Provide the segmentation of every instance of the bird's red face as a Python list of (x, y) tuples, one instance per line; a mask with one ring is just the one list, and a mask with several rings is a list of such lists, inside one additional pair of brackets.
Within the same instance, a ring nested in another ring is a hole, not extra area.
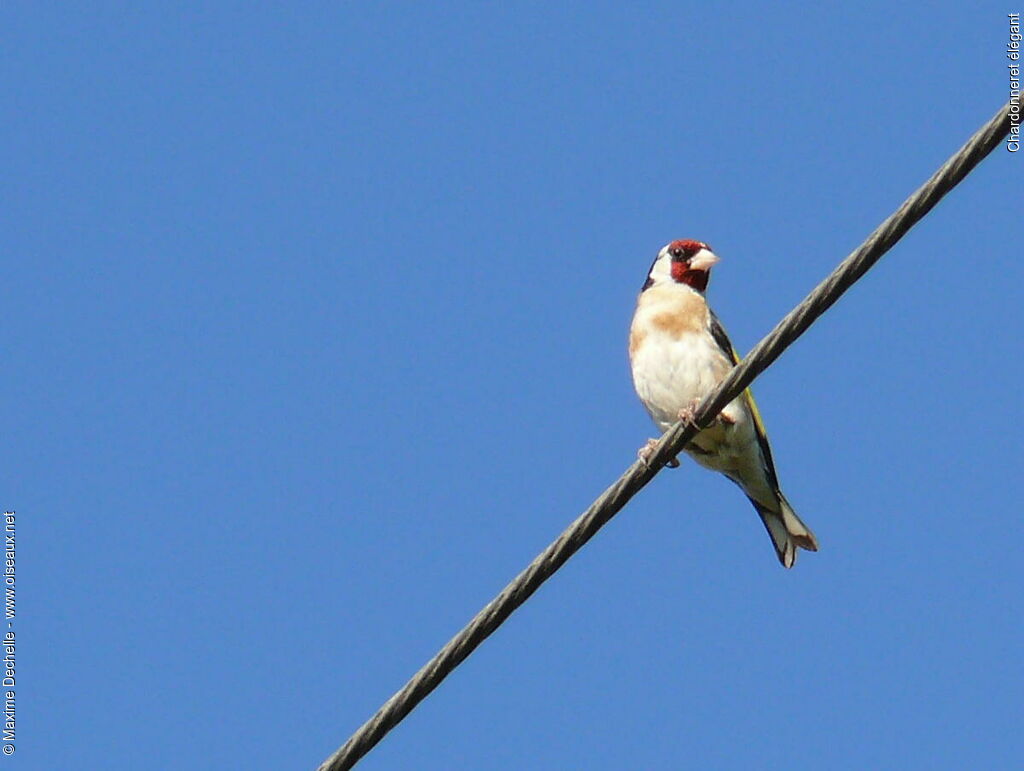
[(671, 258), (671, 276), (674, 281), (685, 284), (702, 293), (706, 290), (710, 276), (710, 269), (719, 259), (706, 243), (687, 239), (673, 241), (668, 247), (668, 251)]

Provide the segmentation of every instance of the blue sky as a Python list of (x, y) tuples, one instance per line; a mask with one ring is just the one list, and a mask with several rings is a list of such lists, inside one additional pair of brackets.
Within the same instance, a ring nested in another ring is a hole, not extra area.
[[(42, 4), (6, 9), (4, 28), (4, 251), (3, 506), (19, 512), (19, 742), (12, 768), (314, 768), (627, 466), (653, 429), (632, 391), (624, 346), (635, 296), (655, 251), (674, 237), (707, 240), (720, 256), (709, 299), (744, 352), (1008, 99), (1006, 6), (993, 3), (810, 5), (625, 4), (213, 3)], [(822, 546), (782, 571), (753, 509), (732, 485), (689, 462), (659, 477), (362, 762), (361, 769), (1006, 768), (1021, 757), (1021, 484), (1021, 158), (1000, 148), (755, 384), (785, 491)]]

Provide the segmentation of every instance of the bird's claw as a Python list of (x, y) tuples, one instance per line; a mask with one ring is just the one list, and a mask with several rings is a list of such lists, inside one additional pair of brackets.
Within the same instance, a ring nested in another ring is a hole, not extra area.
[(677, 414), (677, 418), (684, 423), (692, 423), (696, 425), (695, 415), (697, 409), (701, 403), (701, 399), (694, 399), (685, 407), (679, 410)]
[[(653, 438), (648, 440), (644, 446), (639, 449), (637, 454), (640, 460), (649, 468), (650, 466), (650, 459), (657, 445), (659, 440)], [(677, 468), (680, 464), (678, 458), (672, 458), (666, 462), (666, 466), (670, 468)]]
[[(688, 405), (679, 411), (677, 415), (678, 419), (684, 423), (691, 423), (698, 427), (695, 417), (697, 409), (701, 403), (701, 399), (695, 399)], [(722, 425), (729, 426), (735, 425), (736, 420), (722, 412), (714, 420)]]

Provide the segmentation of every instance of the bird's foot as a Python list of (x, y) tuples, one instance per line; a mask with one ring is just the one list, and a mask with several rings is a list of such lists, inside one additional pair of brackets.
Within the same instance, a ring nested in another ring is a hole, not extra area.
[[(700, 406), (702, 400), (698, 399), (694, 399), (685, 407), (679, 411), (677, 415), (678, 419), (684, 423), (691, 423), (696, 424), (695, 416), (697, 408)], [(715, 418), (715, 422), (727, 426), (735, 425), (736, 420), (722, 412)]]
[[(644, 446), (639, 449), (637, 454), (640, 459), (646, 466), (650, 467), (650, 459), (657, 445), (659, 440), (653, 438), (648, 440)], [(681, 464), (677, 458), (671, 458), (665, 465), (670, 468), (676, 468)]]
[(699, 399), (693, 399), (687, 406), (679, 410), (677, 414), (677, 418), (684, 423), (696, 423), (695, 418), (696, 411), (702, 401)]

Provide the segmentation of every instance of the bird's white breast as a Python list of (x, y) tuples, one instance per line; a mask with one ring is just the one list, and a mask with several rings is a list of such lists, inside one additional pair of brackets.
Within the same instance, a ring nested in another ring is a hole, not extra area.
[(658, 426), (664, 430), (677, 421), (679, 412), (710, 393), (732, 366), (710, 334), (710, 315), (703, 297), (688, 287), (678, 285), (652, 287), (641, 294), (631, 328), (630, 349), (633, 379), (637, 393)]

